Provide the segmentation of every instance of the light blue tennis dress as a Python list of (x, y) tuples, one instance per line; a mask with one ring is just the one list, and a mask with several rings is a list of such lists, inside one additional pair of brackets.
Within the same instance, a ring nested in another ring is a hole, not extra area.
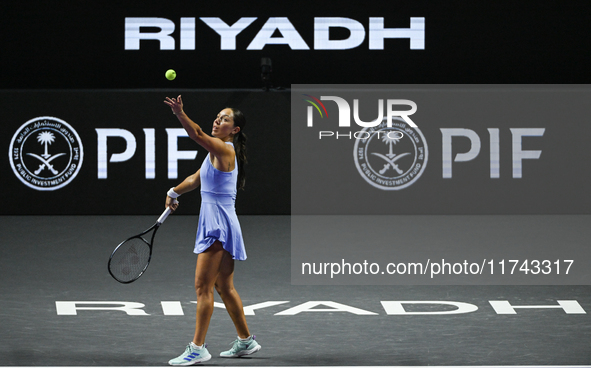
[[(235, 168), (230, 172), (223, 172), (212, 166), (209, 153), (200, 167), (201, 195), (201, 205), (194, 253), (202, 253), (212, 245), (216, 240), (220, 241), (225, 249), (237, 260), (243, 260), (247, 258), (240, 225), (235, 210), (235, 203), (237, 191), (238, 164), (235, 158)], [(225, 143), (233, 145), (230, 141)]]

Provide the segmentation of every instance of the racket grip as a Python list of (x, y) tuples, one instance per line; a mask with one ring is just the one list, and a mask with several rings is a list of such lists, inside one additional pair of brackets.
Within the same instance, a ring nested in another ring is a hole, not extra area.
[[(172, 211), (173, 210), (169, 207), (167, 207), (165, 211), (162, 214), (157, 221), (160, 224), (162, 224), (170, 214)], [(173, 203), (175, 204), (179, 202), (175, 199), (173, 199)]]
[(172, 211), (170, 207), (167, 207), (165, 211), (162, 214), (157, 221), (160, 224), (162, 224), (170, 214)]

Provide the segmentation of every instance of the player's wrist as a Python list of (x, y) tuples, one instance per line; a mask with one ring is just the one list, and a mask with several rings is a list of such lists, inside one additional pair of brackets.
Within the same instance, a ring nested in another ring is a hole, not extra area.
[(178, 198), (181, 195), (174, 191), (174, 187), (171, 187), (167, 193), (167, 196), (174, 199)]

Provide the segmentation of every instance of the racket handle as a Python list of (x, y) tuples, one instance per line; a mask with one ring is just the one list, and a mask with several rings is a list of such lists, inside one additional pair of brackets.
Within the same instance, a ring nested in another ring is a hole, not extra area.
[[(170, 214), (172, 211), (173, 210), (169, 207), (166, 208), (166, 209), (161, 215), (157, 221), (160, 224), (162, 224)], [(175, 198), (174, 201), (175, 204), (179, 202), (176, 199)]]
[(172, 211), (170, 207), (167, 207), (166, 209), (161, 215), (157, 221), (160, 224), (162, 224), (170, 214)]

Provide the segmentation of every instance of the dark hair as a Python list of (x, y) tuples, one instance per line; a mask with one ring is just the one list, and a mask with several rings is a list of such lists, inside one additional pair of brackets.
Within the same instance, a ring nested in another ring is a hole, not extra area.
[(244, 128), (246, 124), (246, 120), (243, 113), (239, 110), (234, 108), (230, 108), (233, 113), (234, 126), (240, 127), (240, 131), (233, 137), (233, 142), (235, 150), (238, 163), (238, 172), (237, 189), (244, 189), (246, 176), (245, 167), (246, 162), (247, 164), (246, 149), (246, 144), (247, 138), (244, 132)]

